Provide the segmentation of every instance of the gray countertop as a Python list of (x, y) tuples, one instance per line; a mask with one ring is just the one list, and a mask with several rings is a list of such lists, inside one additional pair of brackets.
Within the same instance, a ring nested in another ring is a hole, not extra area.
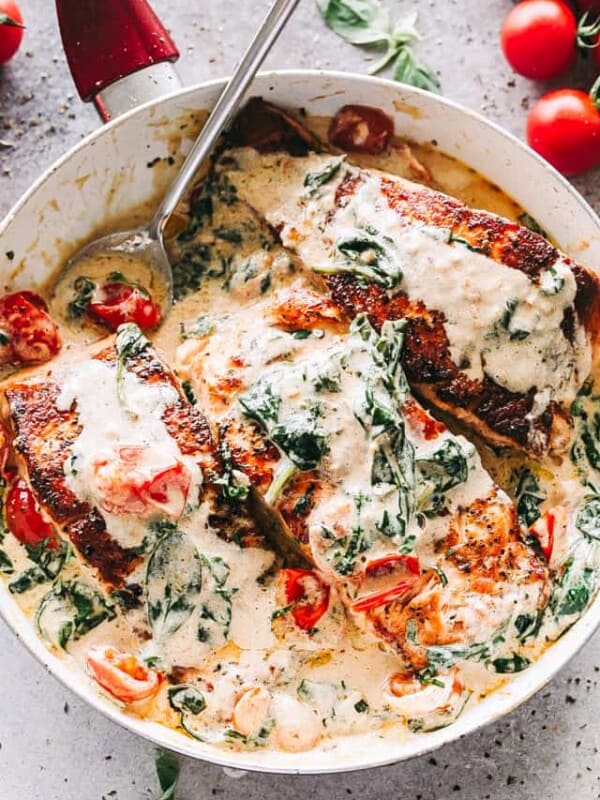
[[(598, 633), (545, 690), (500, 722), (427, 756), (396, 766), (338, 776), (302, 777), (235, 774), (207, 764), (182, 759), (182, 774), (178, 799), (193, 800), (222, 796), (228, 800), (282, 800), (312, 796), (324, 800), (398, 798), (405, 800), (535, 800), (600, 799), (600, 637)], [(103, 718), (47, 675), (0, 620), (0, 800), (148, 800), (158, 796), (152, 746)], [(52, 5), (48, 0), (20, 0), (28, 27), (22, 50), (9, 66), (0, 69), (0, 216), (45, 168), (98, 124), (95, 112), (76, 97), (60, 47)], [(503, 60), (497, 43), (501, 20), (512, 4), (507, 0), (386, 1), (395, 18), (411, 7), (420, 7), (420, 26), (426, 37), (418, 49), (440, 71), (445, 95), (481, 112), (522, 137), (527, 107), (542, 89), (510, 73)], [(267, 1), (154, 0), (153, 6), (170, 27), (182, 53), (178, 71), (188, 84), (229, 73)], [(322, 26), (312, 0), (305, 0), (267, 63), (272, 67), (311, 67), (366, 71), (371, 56), (343, 42)], [(600, 212), (600, 175), (598, 171), (576, 179), (575, 184)], [(571, 77), (575, 85), (586, 84), (585, 68)]]

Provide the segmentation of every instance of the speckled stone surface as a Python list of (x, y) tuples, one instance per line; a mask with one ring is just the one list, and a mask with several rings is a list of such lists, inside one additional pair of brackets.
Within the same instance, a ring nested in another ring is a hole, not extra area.
[[(178, 799), (191, 800), (219, 797), (227, 800), (286, 800), (293, 798), (380, 800), (552, 800), (600, 798), (600, 637), (598, 633), (546, 689), (499, 723), (423, 758), (395, 766), (345, 775), (314, 777), (231, 775), (216, 767), (184, 759)], [(47, 674), (0, 621), (0, 800), (149, 800), (160, 795), (155, 777), (153, 747), (93, 712)], [(0, 70), (0, 215), (44, 169), (98, 124), (94, 110), (83, 106), (75, 95), (61, 50), (51, 0), (20, 0), (28, 27), (22, 50), (10, 65)], [(502, 58), (496, 41), (501, 20), (512, 4), (507, 0), (386, 0), (394, 17), (418, 5), (424, 39), (418, 50), (440, 71), (445, 95), (483, 113), (521, 137), (527, 108), (543, 88), (512, 75)], [(154, 0), (154, 6), (172, 30), (182, 54), (178, 70), (186, 84), (228, 74), (266, 4), (265, 0)], [(366, 71), (372, 56), (341, 41), (322, 25), (312, 0), (305, 0), (268, 61), (270, 67), (311, 67)], [(597, 171), (574, 181), (596, 209), (600, 212), (600, 175)], [(571, 76), (574, 85), (592, 84), (585, 67)]]

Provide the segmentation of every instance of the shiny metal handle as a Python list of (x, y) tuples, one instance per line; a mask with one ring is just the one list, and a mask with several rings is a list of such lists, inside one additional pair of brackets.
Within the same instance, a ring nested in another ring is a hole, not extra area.
[(149, 226), (149, 232), (152, 238), (160, 238), (167, 221), (196, 174), (201, 164), (210, 153), (219, 137), (238, 109), (248, 88), (265, 57), (278, 37), (289, 17), (300, 0), (276, 0), (273, 4), (223, 92), (186, 159), (180, 171), (161, 202)]

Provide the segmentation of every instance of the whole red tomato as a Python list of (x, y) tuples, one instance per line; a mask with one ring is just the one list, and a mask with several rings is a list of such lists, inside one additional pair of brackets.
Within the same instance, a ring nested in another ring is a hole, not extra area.
[(547, 80), (557, 77), (566, 71), (574, 61), (576, 53), (577, 23), (574, 13), (568, 5), (560, 0), (525, 0), (516, 5), (508, 14), (501, 29), (501, 43), (506, 59), (514, 70), (525, 77), (540, 80)]
[(22, 40), (24, 27), (21, 12), (15, 0), (0, 0), (0, 64), (3, 64), (10, 60), (17, 51)]
[(560, 89), (544, 95), (531, 109), (527, 123), (527, 138), (530, 146), (562, 173), (566, 175), (574, 175), (600, 165), (600, 111), (598, 107), (598, 93), (600, 86), (600, 77), (590, 94), (573, 89)]

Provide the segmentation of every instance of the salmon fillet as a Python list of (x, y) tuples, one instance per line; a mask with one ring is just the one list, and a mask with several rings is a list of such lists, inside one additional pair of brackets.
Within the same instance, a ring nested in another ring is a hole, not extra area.
[(473, 210), (445, 194), (398, 177), (349, 165), (286, 113), (257, 99), (249, 103), (237, 122), (221, 165), (215, 166), (237, 189), (238, 199), (249, 204), (271, 224), (284, 246), (297, 254), (307, 267), (324, 274), (331, 297), (350, 318), (365, 312), (377, 328), (386, 320), (406, 319), (406, 332), (403, 362), (410, 385), (429, 402), (473, 428), (493, 445), (510, 445), (539, 456), (549, 449), (560, 451), (567, 446), (571, 429), (570, 404), (590, 373), (600, 308), (597, 275), (561, 253), (540, 234), (486, 211)]
[[(60, 401), (61, 389), (82, 363), (92, 361), (107, 365), (116, 375), (118, 358), (115, 337), (110, 337), (69, 364), (33, 369), (10, 378), (2, 387), (4, 418), (13, 436), (13, 458), (20, 473), (29, 483), (40, 506), (64, 536), (71, 541), (81, 558), (91, 566), (109, 587), (122, 586), (131, 572), (142, 560), (141, 548), (124, 546), (111, 536), (105, 512), (73, 491), (67, 479), (67, 465), (73, 453), (73, 447), (82, 430), (76, 401), (67, 409)], [(184, 396), (174, 375), (148, 343), (141, 351), (125, 356), (122, 363), (123, 372), (134, 377), (145, 385), (170, 387), (170, 402), (162, 409), (161, 420), (183, 456), (190, 457), (200, 469), (204, 478), (199, 499), (210, 504), (209, 522), (217, 533), (227, 539), (235, 533), (241, 543), (256, 543), (260, 538), (241, 503), (225, 497), (218, 484), (223, 475), (221, 458), (206, 419)], [(92, 393), (98, 389), (90, 384), (86, 389)]]
[[(400, 655), (406, 670), (416, 671), (427, 668), (432, 647), (461, 649), (481, 647), (482, 659), (492, 652), (495, 633), (521, 613), (538, 614), (548, 600), (548, 571), (540, 558), (524, 541), (513, 502), (486, 474), (472, 446), (432, 418), (409, 394), (397, 358), (402, 337), (401, 324), (385, 322), (379, 335), (363, 315), (350, 328), (328, 298), (298, 281), (290, 288), (276, 291), (269, 298), (220, 320), (180, 348), (178, 371), (190, 380), (209, 417), (219, 425), (219, 435), (235, 468), (247, 476), (262, 505), (274, 512), (287, 536), (294, 540), (306, 563), (314, 565), (334, 585), (353, 619)], [(405, 594), (385, 602), (361, 605), (370, 584), (372, 565), (402, 563), (403, 554), (419, 560), (419, 577)], [(235, 387), (223, 380), (231, 363), (237, 364)], [(362, 398), (375, 398), (370, 412), (361, 405)]]

